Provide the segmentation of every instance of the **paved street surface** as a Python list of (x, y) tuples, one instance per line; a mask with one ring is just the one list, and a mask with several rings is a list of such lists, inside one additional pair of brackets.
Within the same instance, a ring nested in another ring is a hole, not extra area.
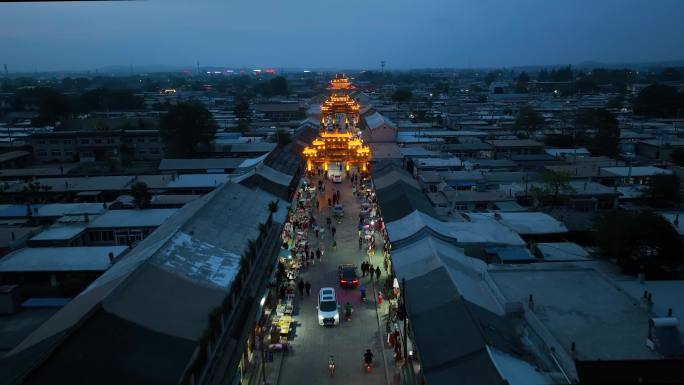
[[(380, 333), (372, 283), (368, 277), (361, 277), (360, 262), (368, 259), (367, 252), (358, 250), (358, 215), (360, 205), (352, 193), (351, 182), (347, 179), (343, 179), (343, 183), (337, 185), (327, 180), (325, 193), (319, 193), (320, 207), (317, 217), (318, 223), (325, 228), (326, 218), (329, 214), (327, 199), (339, 188), (341, 196), (340, 203), (344, 205), (345, 216), (340, 225), (332, 221), (337, 230), (335, 238), (337, 242), (337, 251), (332, 249), (331, 231), (327, 229), (323, 240), (317, 240), (314, 234), (310, 232), (311, 247), (315, 250), (319, 245), (324, 252), (322, 263), (310, 266), (301, 276), (312, 283), (311, 295), (297, 301), (295, 311), (296, 327), (291, 342), (292, 349), (284, 359), (278, 381), (280, 385), (310, 384), (387, 384), (386, 370), (382, 352), (384, 333)], [(323, 327), (318, 325), (316, 306), (318, 291), (322, 287), (335, 287), (340, 308), (340, 325), (336, 327)], [(367, 286), (367, 302), (361, 303), (359, 289), (343, 289), (338, 285), (337, 268), (340, 263), (353, 263), (359, 267), (358, 271), (362, 284)], [(365, 373), (363, 369), (363, 354), (366, 349), (371, 349), (374, 355), (374, 367), (372, 373)], [(354, 312), (351, 322), (344, 321), (344, 304), (349, 301), (353, 304)], [(329, 355), (334, 355), (337, 369), (333, 377), (329, 376), (327, 363)], [(376, 256), (374, 260), (381, 261), (381, 243), (378, 243), (380, 259)], [(313, 184), (317, 186), (318, 178), (314, 177)]]

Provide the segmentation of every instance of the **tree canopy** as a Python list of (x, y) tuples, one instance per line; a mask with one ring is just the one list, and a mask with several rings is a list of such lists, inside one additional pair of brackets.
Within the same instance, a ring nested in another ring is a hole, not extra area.
[(672, 205), (681, 202), (681, 187), (679, 177), (675, 174), (658, 174), (650, 177), (649, 184), (648, 195), (652, 200), (652, 204), (659, 207)]
[(251, 119), (250, 111), (249, 100), (243, 97), (239, 99), (236, 103), (234, 107), (234, 113), (238, 121), (238, 128), (240, 132), (244, 133), (249, 130), (249, 126)]
[(144, 109), (144, 102), (143, 98), (136, 95), (129, 89), (115, 89), (99, 88), (83, 93), (81, 97), (88, 110), (109, 110), (113, 111), (132, 110)]
[(281, 129), (277, 129), (276, 134), (276, 139), (277, 145), (279, 148), (291, 143), (291, 135), (285, 130)]
[(616, 118), (607, 110), (603, 108), (597, 109), (587, 109), (579, 110), (575, 117), (575, 127), (581, 130), (591, 129), (597, 131), (594, 137), (594, 140), (589, 143), (589, 148), (593, 155), (600, 156), (616, 157), (619, 153), (619, 139), (620, 135), (619, 124)]
[(668, 268), (682, 262), (684, 248), (680, 236), (670, 223), (658, 214), (649, 211), (637, 212), (613, 212), (607, 213), (597, 219), (594, 224), (596, 242), (605, 257), (615, 260), (625, 273), (632, 274), (645, 273), (647, 278), (651, 279), (666, 278)]
[(659, 84), (653, 84), (641, 90), (633, 102), (633, 109), (635, 114), (650, 117), (673, 118), (678, 116), (684, 108), (684, 95), (678, 93), (676, 89), (670, 86)]
[(535, 110), (529, 106), (523, 106), (519, 110), (515, 120), (514, 127), (515, 131), (519, 133), (524, 132), (528, 136), (532, 135), (532, 134), (543, 127), (545, 121), (542, 115)]
[(411, 100), (413, 96), (411, 91), (407, 89), (402, 88), (395, 91), (392, 95), (392, 100), (398, 103), (406, 103)]
[(563, 195), (570, 195), (575, 193), (574, 189), (570, 184), (571, 178), (570, 174), (563, 172), (558, 172), (548, 171), (542, 173), (540, 179), (541, 183), (541, 187), (533, 186), (530, 190), (531, 194), (537, 203), (544, 204), (548, 202), (552, 203), (558, 200)]
[(142, 182), (135, 182), (131, 187), (131, 194), (133, 197), (136, 208), (140, 209), (148, 207), (150, 203), (151, 199), (151, 195), (149, 191), (148, 192), (148, 187), (146, 183)]
[(160, 130), (160, 134), (168, 152), (173, 156), (177, 156), (186, 157), (194, 153), (200, 145), (209, 145), (214, 138), (217, 127), (211, 113), (202, 105), (198, 103), (180, 103), (170, 108), (168, 112), (161, 116), (159, 124)]

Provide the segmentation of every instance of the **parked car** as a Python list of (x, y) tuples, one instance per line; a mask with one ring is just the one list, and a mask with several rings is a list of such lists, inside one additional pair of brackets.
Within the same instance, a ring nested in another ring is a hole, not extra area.
[(359, 281), (357, 271), (357, 267), (352, 264), (343, 264), (338, 266), (338, 270), (340, 286), (343, 287), (352, 287), (358, 285)]
[(318, 323), (322, 326), (334, 326), (339, 325), (339, 306), (336, 299), (335, 288), (325, 287), (320, 289), (319, 293), (317, 309), (318, 311)]
[(342, 179), (341, 175), (333, 175), (332, 178), (333, 183), (342, 183)]

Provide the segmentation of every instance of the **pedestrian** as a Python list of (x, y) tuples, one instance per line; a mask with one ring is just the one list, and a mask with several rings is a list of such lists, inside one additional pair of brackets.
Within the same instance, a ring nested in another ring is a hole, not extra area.
[(332, 202), (330, 198), (329, 197), (327, 201), (328, 203), (328, 207), (332, 207)]
[(333, 249), (333, 251), (336, 251), (337, 244), (336, 241), (333, 240), (332, 245), (331, 245)]
[(298, 289), (301, 297), (304, 293), (305, 285), (304, 281), (300, 279), (298, 285)]
[(317, 226), (314, 228), (315, 236), (318, 240), (319, 234), (319, 226)]
[(336, 238), (335, 237), (336, 232), (336, 228), (334, 225), (331, 229), (332, 239)]
[(359, 250), (362, 250), (362, 239), (360, 236), (358, 239), (358, 244)]
[(320, 210), (319, 209), (319, 205), (320, 203), (318, 199), (316, 199), (315, 204), (316, 211)]
[(326, 219), (326, 223), (328, 229), (329, 228), (331, 227), (331, 217), (328, 216)]
[(321, 248), (317, 248), (316, 253), (316, 258), (318, 263), (322, 262), (321, 261), (322, 253), (320, 249)]
[(381, 305), (382, 303), (383, 298), (382, 293), (383, 292), (378, 292), (377, 301), (378, 305)]
[(380, 267), (378, 266), (375, 271), (376, 276), (376, 280), (378, 281), (380, 280), (381, 272)]
[(311, 291), (311, 283), (308, 281), (306, 281), (305, 286), (305, 288), (307, 296), (309, 296)]
[(361, 263), (362, 276), (364, 277), (366, 276), (367, 266), (365, 261)]
[(304, 251), (306, 257), (308, 254), (308, 243), (304, 245)]
[(310, 257), (311, 263), (314, 263), (315, 259), (315, 254), (313, 250), (310, 253)]

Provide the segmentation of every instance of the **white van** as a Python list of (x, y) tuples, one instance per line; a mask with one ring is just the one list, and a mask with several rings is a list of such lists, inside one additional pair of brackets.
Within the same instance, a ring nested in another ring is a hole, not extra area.
[(320, 326), (334, 326), (339, 325), (339, 306), (337, 302), (334, 288), (326, 287), (320, 289), (319, 293), (317, 310), (318, 308), (318, 321)]

